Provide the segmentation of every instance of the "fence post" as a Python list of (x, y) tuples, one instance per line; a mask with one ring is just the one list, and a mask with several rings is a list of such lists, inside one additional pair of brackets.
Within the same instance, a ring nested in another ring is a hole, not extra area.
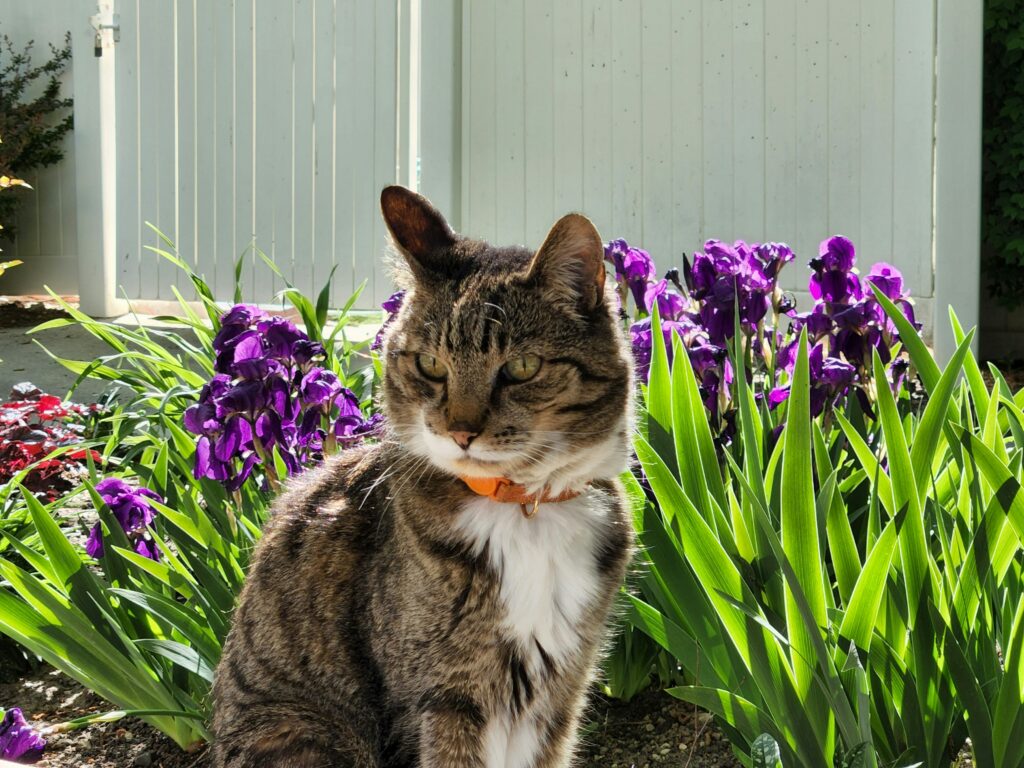
[[(983, 46), (983, 0), (937, 0), (936, 74), (934, 246), (935, 289), (934, 294), (934, 343), (936, 356), (943, 365), (950, 358), (956, 346), (947, 314), (949, 305), (954, 308), (965, 331), (979, 323), (980, 248), (981, 106)], [(978, 336), (972, 343), (977, 354)]]
[[(114, 0), (77, 0), (75, 8), (78, 19), (72, 32), (75, 131), (77, 229), (78, 235), (79, 298), (82, 311), (95, 316), (108, 317), (126, 312), (126, 302), (116, 297), (117, 254), (116, 249), (116, 148), (115, 51), (113, 26), (114, 16)], [(106, 28), (94, 29), (90, 22)]]
[(462, 92), (462, 0), (431, 0), (423, 5), (421, 24), (419, 118), (419, 190), (436, 204), (456, 229), (461, 228)]

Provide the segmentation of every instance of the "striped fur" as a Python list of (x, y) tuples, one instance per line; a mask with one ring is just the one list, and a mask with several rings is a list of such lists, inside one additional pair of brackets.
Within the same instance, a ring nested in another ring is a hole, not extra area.
[[(537, 254), (522, 248), (497, 248), (453, 234), (436, 211), (417, 195), (392, 188), (383, 195), (384, 216), (407, 263), (408, 297), (386, 340), (383, 403), (391, 431), (377, 445), (349, 451), (297, 480), (278, 501), (250, 571), (215, 680), (214, 763), (217, 768), (345, 766), (402, 768), (559, 768), (570, 764), (576, 726), (614, 595), (624, 575), (632, 544), (630, 523), (616, 478), (627, 459), (632, 368), (612, 295), (605, 292), (598, 237), (589, 222), (578, 216), (562, 219)], [(474, 496), (455, 475), (508, 476), (536, 489), (583, 491), (574, 501), (542, 505), (536, 518), (526, 520), (516, 504), (500, 504)], [(505, 361), (522, 354), (540, 355), (542, 365), (534, 379), (520, 383), (501, 378)], [(447, 380), (432, 381), (417, 370), (416, 354), (431, 354), (447, 366)], [(463, 450), (448, 435), (453, 423), (472, 426), (476, 438)]]

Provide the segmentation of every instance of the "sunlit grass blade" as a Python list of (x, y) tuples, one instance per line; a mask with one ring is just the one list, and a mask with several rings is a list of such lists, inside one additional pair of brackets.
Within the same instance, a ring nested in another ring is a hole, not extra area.
[(917, 330), (906, 317), (901, 308), (897, 306), (872, 282), (868, 286), (890, 319), (897, 328), (900, 338), (900, 342), (907, 351), (914, 366), (917, 370), (926, 389), (930, 394), (936, 386), (941, 374), (940, 369)]
[(993, 745), (996, 767), (1003, 768), (1024, 765), (1024, 601), (1016, 606), (1008, 647), (1004, 647), (1005, 667), (1005, 676), (1000, 687), (993, 712)]
[(172, 640), (154, 639), (140, 639), (135, 642), (139, 647), (150, 652), (167, 659), (187, 671), (198, 676), (209, 683), (213, 682), (213, 668), (194, 648)]
[[(810, 631), (821, 631), (827, 624), (819, 534), (814, 493), (811, 440), (809, 365), (805, 331), (799, 340), (799, 349), (787, 409), (787, 422), (782, 438), (785, 446), (782, 461), (782, 494), (785, 501), (781, 510), (782, 548), (793, 567), (799, 586), (806, 598), (816, 629), (812, 630), (805, 626), (790, 585), (786, 589), (786, 620), (790, 641), (798, 655), (791, 659), (800, 696), (810, 696), (813, 686), (813, 669), (805, 659), (814, 659), (816, 645), (809, 636)], [(820, 710), (811, 714), (817, 717), (823, 714)]]
[(922, 497), (932, 477), (933, 458), (939, 446), (939, 441), (945, 426), (954, 388), (961, 372), (965, 358), (969, 353), (973, 335), (973, 331), (959, 345), (934, 388), (922, 415), (910, 451), (910, 463), (913, 468), (918, 497)]
[(882, 426), (889, 463), (889, 475), (892, 485), (895, 508), (902, 511), (906, 507), (905, 522), (900, 531), (899, 539), (902, 561), (901, 566), (906, 585), (906, 600), (911, 630), (913, 628), (921, 601), (926, 600), (933, 594), (933, 583), (925, 537), (921, 502), (915, 479), (915, 473), (902, 424), (891, 392), (888, 386), (885, 369), (876, 351), (873, 358), (875, 380), (878, 384), (878, 415)]

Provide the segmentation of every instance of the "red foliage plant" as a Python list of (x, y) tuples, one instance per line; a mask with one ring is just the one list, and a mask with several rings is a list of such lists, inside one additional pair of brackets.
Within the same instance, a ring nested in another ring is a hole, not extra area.
[[(63, 401), (58, 397), (44, 393), (28, 382), (13, 387), (9, 400), (0, 404), (0, 484), (6, 483), (23, 470), (30, 469), (21, 482), (29, 491), (52, 501), (73, 488), (71, 477), (87, 460), (86, 449), (68, 451), (55, 458), (45, 458), (56, 449), (81, 442), (86, 426), (86, 418), (98, 410), (99, 406), (95, 404), (86, 405)], [(99, 455), (94, 451), (90, 451), (94, 461), (99, 461)]]

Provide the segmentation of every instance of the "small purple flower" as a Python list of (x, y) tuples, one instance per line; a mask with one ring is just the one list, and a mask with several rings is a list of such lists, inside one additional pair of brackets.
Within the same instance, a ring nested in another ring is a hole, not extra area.
[[(674, 335), (678, 336), (689, 351), (706, 343), (706, 337), (699, 325), (683, 313), (678, 320), (662, 320), (661, 329), (669, 364), (671, 365), (674, 353)], [(632, 324), (629, 330), (636, 367), (637, 377), (645, 383), (648, 379), (653, 347), (652, 318), (644, 318)]]
[(27, 764), (36, 763), (43, 755), (46, 743), (42, 736), (27, 723), (21, 709), (15, 707), (6, 711), (0, 724), (0, 758)]
[(632, 293), (637, 307), (641, 308), (645, 307), (644, 298), (648, 283), (655, 277), (655, 265), (649, 254), (641, 249), (632, 248), (623, 238), (609, 242), (605, 247), (605, 259), (614, 266), (616, 279), (621, 284), (625, 284)]
[(372, 344), (370, 349), (377, 350), (382, 348), (384, 340), (385, 332), (399, 312), (405, 299), (406, 291), (400, 290), (390, 295), (381, 305), (387, 315)]
[[(155, 520), (156, 513), (150, 502), (154, 500), (163, 504), (163, 500), (159, 495), (144, 487), (134, 487), (117, 478), (107, 478), (96, 485), (96, 490), (130, 540), (136, 542), (136, 551), (158, 561), (161, 555), (144, 530)], [(94, 558), (103, 557), (104, 548), (101, 524), (97, 523), (90, 532), (86, 546), (87, 553)], [(138, 546), (143, 542), (147, 543), (145, 547)]]
[(864, 295), (860, 280), (854, 274), (838, 271), (815, 271), (812, 275), (809, 282), (809, 290), (813, 298), (833, 304), (839, 304), (859, 300)]
[(794, 314), (791, 329), (794, 334), (798, 334), (803, 327), (807, 329), (809, 339), (815, 341), (831, 332), (833, 327), (833, 319), (825, 311), (823, 305), (818, 305), (811, 312)]
[(647, 286), (644, 297), (644, 305), (648, 313), (652, 313), (656, 302), (658, 309), (659, 315), (662, 320), (676, 320), (683, 314), (685, 307), (685, 301), (682, 296), (669, 289), (669, 285), (667, 279), (663, 279)]
[(763, 266), (764, 275), (773, 280), (777, 279), (780, 270), (788, 263), (794, 260), (795, 255), (791, 248), (784, 243), (769, 242), (754, 246), (754, 251)]
[(312, 341), (307, 338), (301, 338), (295, 342), (292, 346), (291, 354), (296, 363), (303, 366), (309, 363), (315, 358), (319, 358), (325, 356), (325, 350), (322, 344)]
[(637, 377), (644, 382), (648, 381), (652, 352), (653, 338), (650, 318), (644, 318), (630, 325), (629, 331), (636, 368)]
[(257, 330), (261, 336), (262, 343), (266, 350), (266, 355), (273, 358), (289, 358), (292, 354), (293, 346), (301, 341), (308, 342), (308, 337), (291, 322), (283, 317), (275, 316), (260, 321), (257, 325)]
[(93, 558), (98, 559), (103, 556), (104, 552), (101, 525), (98, 523), (91, 528), (85, 547), (87, 554)]
[(698, 340), (688, 350), (688, 355), (695, 374), (699, 382), (703, 401), (705, 406), (714, 419), (718, 416), (720, 402), (723, 396), (728, 394), (728, 389), (723, 390), (722, 385), (728, 386), (733, 380), (733, 371), (729, 361), (727, 349)]
[(810, 293), (817, 300), (821, 300), (831, 304), (841, 304), (859, 300), (864, 296), (860, 280), (852, 273), (855, 263), (855, 250), (851, 241), (843, 236), (834, 236), (822, 242), (819, 249), (819, 257), (809, 262), (813, 272), (809, 282)]
[(388, 297), (380, 306), (390, 315), (393, 316), (397, 314), (402, 307), (406, 291), (402, 290), (399, 290)]
[(216, 409), (211, 402), (200, 402), (186, 409), (183, 418), (185, 428), (194, 434), (203, 434), (217, 430), (220, 423), (216, 417)]
[(220, 318), (221, 327), (213, 342), (213, 349), (220, 354), (235, 337), (251, 328), (253, 324), (266, 317), (266, 313), (255, 306), (240, 304), (234, 306)]
[(894, 393), (901, 389), (909, 372), (910, 362), (906, 356), (901, 356), (894, 359), (889, 367), (889, 373), (892, 389)]
[[(833, 407), (840, 398), (846, 395), (851, 385), (855, 382), (857, 371), (854, 366), (839, 358), (826, 356), (824, 348), (820, 343), (811, 347), (808, 358), (809, 376), (811, 384), (810, 399), (811, 416), (816, 417), (829, 408)], [(768, 403), (773, 409), (790, 397), (790, 384), (774, 388), (768, 395)]]
[(299, 396), (304, 406), (321, 407), (331, 402), (341, 389), (341, 384), (336, 374), (331, 371), (320, 368), (313, 368), (302, 378), (299, 388)]
[(878, 262), (872, 266), (865, 280), (873, 284), (893, 302), (903, 298), (903, 277), (900, 271), (893, 266), (883, 262)]
[(744, 332), (751, 335), (771, 307), (775, 292), (775, 279), (781, 266), (791, 257), (791, 250), (780, 244), (750, 245), (740, 240), (731, 245), (717, 240), (708, 240), (702, 252), (695, 253), (693, 262), (684, 259), (684, 277), (692, 298), (700, 304), (698, 316), (712, 343), (722, 345), (735, 334), (734, 319), (738, 312)]
[[(848, 272), (852, 270), (855, 264), (855, 249), (853, 243), (847, 238), (841, 235), (829, 238), (820, 244), (818, 259), (821, 263), (821, 268), (826, 271), (833, 271)], [(812, 269), (817, 268), (812, 261)]]
[(336, 400), (339, 410), (339, 415), (334, 426), (335, 437), (344, 443), (354, 442), (367, 435), (376, 433), (383, 426), (383, 418), (381, 414), (375, 414), (368, 419), (364, 417), (357, 397), (349, 389), (342, 389)]

